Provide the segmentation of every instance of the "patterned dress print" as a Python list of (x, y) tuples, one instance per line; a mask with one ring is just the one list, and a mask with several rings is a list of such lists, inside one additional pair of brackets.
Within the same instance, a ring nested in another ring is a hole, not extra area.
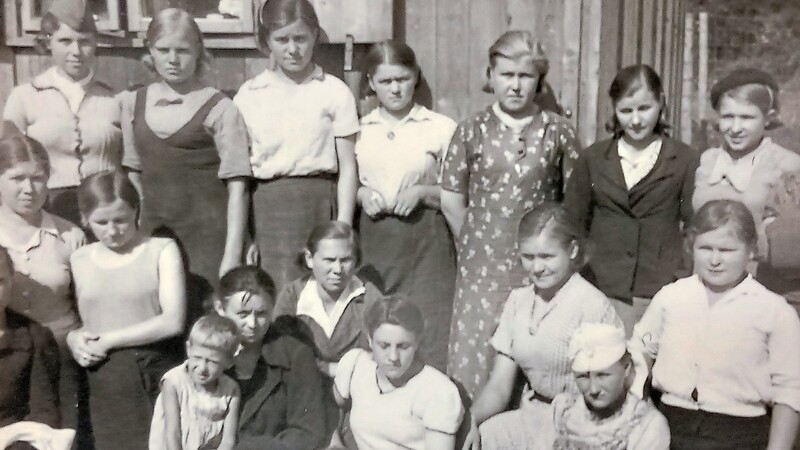
[(464, 195), (467, 200), (466, 218), (457, 241), (458, 269), (448, 360), (448, 374), (463, 385), (471, 396), (477, 395), (487, 379), (494, 353), (488, 342), (497, 326), (503, 304), (513, 288), (524, 285), (525, 274), (516, 252), (516, 228), (523, 213), (545, 201), (561, 201), (565, 184), (579, 155), (579, 147), (574, 129), (561, 117), (547, 111), (538, 113), (530, 124), (518, 134), (502, 122), (490, 107), (461, 123), (456, 131), (443, 163), (441, 182), (443, 189)]

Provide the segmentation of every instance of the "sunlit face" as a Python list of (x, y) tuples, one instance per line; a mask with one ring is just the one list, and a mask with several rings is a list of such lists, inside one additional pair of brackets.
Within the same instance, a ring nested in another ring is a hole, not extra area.
[(407, 112), (413, 105), (413, 99), (417, 77), (416, 71), (403, 65), (383, 63), (377, 66), (375, 73), (370, 76), (368, 80), (370, 86), (375, 92), (380, 103), (387, 111), (394, 112)]
[(563, 246), (560, 239), (553, 238), (547, 227), (538, 235), (519, 240), (519, 252), (523, 266), (528, 272), (537, 291), (544, 297), (552, 297), (567, 281), (574, 272), (572, 261), (577, 256), (578, 248), (574, 245)]
[(214, 304), (217, 313), (232, 320), (236, 324), (244, 344), (260, 344), (263, 340), (268, 330), (273, 311), (273, 303), (259, 294), (253, 294), (246, 292), (237, 292), (227, 297), (224, 302), (218, 301)]
[(338, 298), (352, 278), (355, 268), (355, 257), (352, 243), (345, 239), (323, 239), (318, 243), (316, 252), (312, 254), (306, 249), (305, 256), (306, 263), (318, 285), (329, 295), (333, 298)]
[(189, 341), (186, 346), (188, 374), (193, 383), (199, 386), (210, 388), (214, 386), (224, 371), (231, 367), (232, 363), (232, 356), (221, 350), (211, 348), (201, 345), (193, 344)]
[(622, 98), (615, 104), (615, 114), (627, 140), (633, 143), (645, 141), (652, 137), (655, 128), (659, 120), (661, 113), (661, 105), (659, 100), (650, 89), (643, 85), (631, 95)]
[(723, 136), (727, 148), (733, 152), (746, 153), (755, 149), (761, 142), (765, 134), (767, 123), (767, 117), (761, 109), (756, 105), (743, 99), (738, 99), (723, 95), (720, 100), (718, 106), (719, 119), (718, 124), (720, 132)]
[(179, 84), (192, 79), (196, 73), (200, 50), (197, 41), (192, 36), (189, 30), (182, 29), (172, 33), (163, 35), (148, 48), (156, 70), (162, 79), (171, 84)]
[(316, 42), (317, 32), (309, 27), (303, 20), (298, 20), (290, 24), (275, 30), (270, 33), (267, 41), (267, 45), (278, 68), (288, 75), (292, 75), (304, 72), (312, 61), (314, 46)]
[(127, 203), (123, 200), (118, 198), (112, 203), (105, 205), (97, 206), (85, 219), (92, 232), (101, 243), (108, 248), (115, 251), (124, 251), (129, 250), (131, 246), (136, 240), (138, 231), (136, 222), (137, 212)]
[(11, 294), (13, 279), (13, 268), (5, 255), (0, 255), (0, 310), (6, 309), (11, 300)]
[(753, 257), (753, 249), (737, 236), (731, 224), (727, 224), (722, 227), (701, 234), (696, 237), (693, 244), (693, 254), (695, 271), (707, 287), (718, 292), (725, 291), (736, 286), (747, 275), (747, 265)]
[(43, 167), (32, 161), (18, 163), (0, 174), (0, 204), (2, 208), (7, 209), (21, 216), (26, 217), (40, 212), (46, 200), (48, 176)]
[(600, 413), (606, 411), (608, 408), (618, 406), (622, 400), (627, 394), (626, 380), (631, 370), (631, 365), (624, 360), (620, 360), (606, 369), (587, 372), (574, 372), (576, 383), (583, 395), (586, 404), (590, 410)]
[(514, 117), (521, 117), (529, 114), (535, 92), (540, 76), (534, 65), (532, 58), (528, 57), (513, 59), (497, 56), (494, 60), (494, 64), (489, 70), (489, 85), (493, 90), (495, 97), (503, 111)]
[(377, 365), (377, 369), (380, 374), (391, 380), (396, 380), (402, 378), (412, 365), (418, 346), (418, 339), (413, 333), (401, 326), (387, 323), (383, 323), (373, 333), (370, 343), (372, 351), (372, 356)]
[(59, 28), (50, 36), (49, 45), (54, 66), (58, 68), (61, 72), (74, 80), (80, 80), (88, 76), (93, 67), (95, 66), (96, 38), (94, 32), (79, 32), (62, 23)]

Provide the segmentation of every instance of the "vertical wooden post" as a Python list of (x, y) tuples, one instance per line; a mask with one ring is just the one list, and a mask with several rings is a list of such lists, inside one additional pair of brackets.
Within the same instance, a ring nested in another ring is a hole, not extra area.
[(697, 116), (701, 123), (706, 119), (706, 113), (708, 101), (707, 97), (708, 75), (708, 12), (700, 12), (698, 18), (698, 75), (697, 79), (698, 87), (698, 92), (697, 96), (698, 106)]
[(684, 43), (683, 50), (683, 78), (681, 108), (680, 130), (681, 140), (685, 143), (691, 143), (692, 137), (692, 109), (693, 77), (694, 73), (693, 66), (693, 43), (694, 25), (692, 13), (686, 13), (685, 18)]

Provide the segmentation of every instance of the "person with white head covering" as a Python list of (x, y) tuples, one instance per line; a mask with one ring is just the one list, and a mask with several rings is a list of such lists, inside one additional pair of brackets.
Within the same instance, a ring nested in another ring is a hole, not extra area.
[(557, 450), (593, 449), (598, 450), (665, 450), (669, 448), (670, 436), (667, 421), (650, 402), (642, 400), (628, 390), (633, 364), (626, 347), (624, 330), (613, 325), (598, 323), (584, 323), (575, 332), (570, 342), (569, 348), (573, 372), (582, 396), (569, 393), (558, 394), (553, 400), (555, 440), (552, 449)]

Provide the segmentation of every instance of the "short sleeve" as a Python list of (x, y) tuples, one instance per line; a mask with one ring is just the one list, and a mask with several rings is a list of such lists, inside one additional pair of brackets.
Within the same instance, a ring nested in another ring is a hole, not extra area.
[(136, 92), (132, 91), (121, 91), (117, 96), (120, 106), (121, 125), (123, 141), (123, 147), (122, 166), (138, 171), (141, 171), (141, 163), (139, 155), (135, 147), (133, 129), (133, 122), (136, 97)]
[(346, 137), (355, 134), (359, 131), (360, 127), (355, 99), (352, 93), (342, 81), (337, 79), (336, 86), (337, 92), (334, 98), (333, 113), (333, 132), (335, 137)]
[(517, 308), (516, 291), (512, 291), (504, 305), (499, 322), (498, 326), (490, 340), (490, 345), (498, 352), (514, 360), (512, 355), (513, 349), (514, 323), (517, 312)]
[(247, 129), (243, 118), (239, 110), (229, 98), (224, 97), (210, 110), (203, 124), (210, 129), (221, 161), (217, 176), (222, 180), (237, 177), (247, 177), (252, 176), (248, 143)]
[(464, 407), (457, 388), (447, 377), (438, 372), (434, 372), (437, 377), (436, 382), (427, 383), (428, 390), (425, 393), (425, 401), (424, 410), (422, 413), (422, 422), (426, 429), (447, 434), (455, 434), (459, 428), (464, 415)]
[(351, 392), (351, 381), (357, 365), (361, 359), (362, 356), (366, 356), (367, 352), (365, 350), (356, 348), (349, 351), (340, 359), (336, 369), (336, 374), (334, 378), (334, 384), (339, 394), (345, 399), (350, 398)]
[(456, 128), (456, 129), (443, 158), (440, 179), (440, 184), (443, 189), (465, 195), (467, 194), (470, 175), (469, 173), (468, 158), (469, 144), (467, 138), (467, 124), (463, 123)]

